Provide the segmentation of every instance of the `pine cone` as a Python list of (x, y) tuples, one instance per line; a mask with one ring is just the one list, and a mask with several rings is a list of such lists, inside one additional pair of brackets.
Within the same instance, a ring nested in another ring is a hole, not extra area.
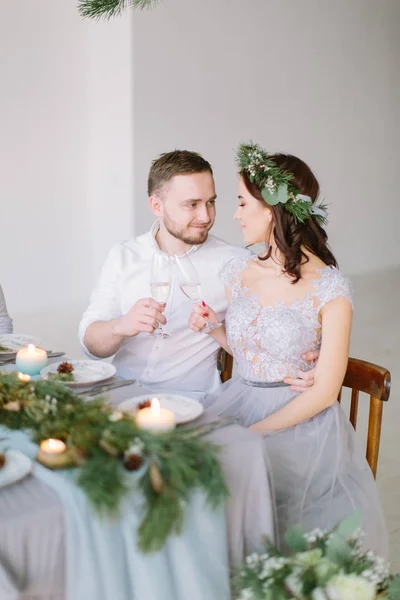
[(141, 410), (145, 408), (150, 408), (151, 406), (151, 401), (149, 400), (144, 400), (137, 405), (137, 409), (140, 410)]
[(4, 454), (2, 453), (0, 453), (0, 469), (4, 466), (6, 462), (6, 458)]
[(72, 364), (66, 361), (61, 363), (60, 364), (57, 369), (57, 372), (60, 374), (70, 374), (73, 372), (74, 368)]
[(143, 462), (143, 458), (139, 455), (132, 454), (127, 456), (124, 460), (124, 464), (125, 468), (129, 471), (137, 471), (142, 466)]
[(151, 462), (149, 469), (150, 480), (152, 488), (156, 493), (161, 494), (164, 488), (164, 481), (162, 477), (161, 473), (158, 467), (155, 462)]

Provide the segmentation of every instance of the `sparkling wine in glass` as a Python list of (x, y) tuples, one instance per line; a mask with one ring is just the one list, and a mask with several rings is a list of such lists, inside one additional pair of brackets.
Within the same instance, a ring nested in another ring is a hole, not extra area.
[[(202, 300), (202, 290), (199, 276), (193, 264), (187, 254), (175, 257), (178, 268), (178, 275), (180, 288), (183, 293), (191, 300), (193, 304), (201, 304)], [(216, 329), (222, 325), (222, 323), (211, 323), (209, 320), (202, 332), (204, 333), (208, 333)]]
[[(164, 255), (156, 251), (153, 256), (150, 285), (152, 298), (161, 304), (166, 304), (171, 291), (172, 273), (171, 259), (168, 255)], [(172, 335), (164, 330), (159, 322), (157, 329), (153, 332), (155, 336), (161, 338), (167, 338)]]
[(158, 301), (157, 302), (165, 304), (167, 302), (171, 289), (171, 284), (168, 282), (155, 282), (151, 284), (151, 294), (154, 300)]

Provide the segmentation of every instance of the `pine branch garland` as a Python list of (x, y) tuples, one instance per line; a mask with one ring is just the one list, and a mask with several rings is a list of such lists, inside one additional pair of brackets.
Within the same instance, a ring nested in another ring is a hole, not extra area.
[[(34, 442), (40, 443), (43, 439), (54, 438), (64, 440), (70, 455), (76, 461), (76, 480), (92, 505), (99, 513), (117, 517), (122, 498), (129, 500), (129, 494), (135, 494), (134, 488), (140, 489), (145, 500), (144, 516), (139, 531), (139, 546), (142, 551), (148, 552), (161, 549), (170, 534), (181, 532), (183, 527), (184, 506), (197, 489), (203, 492), (209, 505), (216, 509), (227, 497), (228, 493), (218, 458), (218, 447), (206, 440), (203, 436), (218, 426), (214, 424), (198, 427), (192, 425), (179, 427), (170, 432), (154, 435), (138, 428), (130, 415), (114, 414), (112, 408), (101, 397), (88, 402), (76, 395), (67, 387), (55, 381), (20, 382), (15, 374), (0, 374), (0, 423), (12, 429), (28, 429)], [(142, 462), (137, 478), (122, 466), (129, 453), (137, 453)]]
[(78, 8), (81, 15), (85, 18), (89, 18), (98, 20), (103, 18), (108, 19), (118, 16), (128, 7), (140, 10), (153, 8), (160, 0), (79, 0)]

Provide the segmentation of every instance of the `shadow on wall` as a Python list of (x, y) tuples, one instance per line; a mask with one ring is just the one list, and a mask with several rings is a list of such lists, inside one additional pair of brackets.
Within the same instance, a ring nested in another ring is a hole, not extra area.
[(55, 351), (65, 351), (68, 357), (76, 359), (83, 358), (84, 356), (78, 340), (78, 328), (81, 317), (88, 303), (88, 298), (87, 301), (71, 305), (60, 305), (45, 311), (40, 311), (12, 314), (14, 325), (14, 332), (28, 334), (36, 337), (41, 345), (47, 349)]

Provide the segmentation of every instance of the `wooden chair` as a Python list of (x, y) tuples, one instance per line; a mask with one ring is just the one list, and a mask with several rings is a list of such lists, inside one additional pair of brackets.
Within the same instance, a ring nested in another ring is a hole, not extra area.
[(222, 348), (221, 348), (218, 354), (217, 363), (218, 369), (222, 383), (226, 382), (228, 380), (232, 377), (233, 361), (233, 357)]
[[(359, 393), (363, 392), (370, 396), (366, 457), (375, 478), (376, 476), (380, 442), (383, 407), (383, 403), (389, 400), (391, 381), (391, 376), (389, 371), (383, 367), (359, 359), (349, 358), (346, 374), (343, 383), (343, 387), (351, 388), (350, 420), (355, 430), (357, 424)], [(218, 356), (218, 368), (220, 373), (221, 381), (225, 382), (232, 377), (233, 357), (221, 349)], [(341, 391), (337, 400), (341, 402)]]
[[(388, 401), (390, 393), (391, 383), (391, 376), (389, 371), (383, 367), (359, 359), (349, 358), (346, 374), (343, 382), (343, 386), (351, 389), (350, 421), (356, 430), (358, 412), (359, 392), (363, 392), (370, 396), (366, 457), (375, 478), (376, 476), (379, 452), (383, 407), (383, 402)], [(338, 398), (339, 403), (341, 400), (341, 392)]]

